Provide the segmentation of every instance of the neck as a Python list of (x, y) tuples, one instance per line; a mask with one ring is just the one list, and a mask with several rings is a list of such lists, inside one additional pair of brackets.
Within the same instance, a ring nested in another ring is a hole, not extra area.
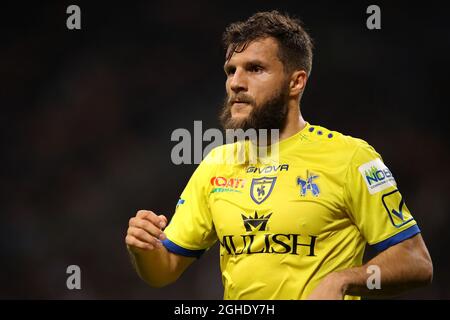
[(300, 109), (297, 105), (290, 105), (288, 111), (287, 119), (286, 124), (282, 131), (281, 130), (279, 140), (281, 141), (294, 135), (304, 128), (306, 126), (306, 122), (303, 118), (301, 114)]

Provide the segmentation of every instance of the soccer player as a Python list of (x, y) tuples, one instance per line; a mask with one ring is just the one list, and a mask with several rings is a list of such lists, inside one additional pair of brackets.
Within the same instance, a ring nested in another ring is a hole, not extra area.
[[(299, 21), (274, 11), (255, 14), (246, 21), (231, 24), (224, 33), (226, 86), (227, 96), (220, 119), (226, 129), (279, 129), (278, 162), (249, 164), (206, 161), (210, 157), (220, 157), (220, 151), (231, 144), (215, 148), (198, 167), (182, 193), (170, 225), (166, 217), (147, 210), (140, 210), (129, 222), (126, 243), (138, 274), (152, 287), (161, 287), (173, 282), (198, 258), (216, 242), (220, 241), (220, 262), (225, 299), (357, 299), (366, 295), (390, 296), (430, 283), (432, 278), (432, 262), (417, 225), (402, 197), (392, 173), (384, 163), (381, 156), (367, 142), (307, 122), (302, 118), (300, 103), (312, 65), (312, 41)], [(362, 260), (366, 243), (380, 252), (365, 265)], [(372, 275), (379, 276), (379, 283), (367, 281)]]

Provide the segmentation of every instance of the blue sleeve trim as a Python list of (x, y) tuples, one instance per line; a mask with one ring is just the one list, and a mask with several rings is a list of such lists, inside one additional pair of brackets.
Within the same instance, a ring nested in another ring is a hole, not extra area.
[(407, 239), (421, 232), (418, 226), (414, 225), (389, 238), (373, 245), (372, 246), (378, 251), (382, 251)]
[(166, 239), (162, 241), (162, 243), (166, 248), (169, 251), (173, 253), (188, 257), (192, 257), (199, 258), (206, 251), (204, 250), (192, 250), (184, 248), (176, 244), (168, 239)]

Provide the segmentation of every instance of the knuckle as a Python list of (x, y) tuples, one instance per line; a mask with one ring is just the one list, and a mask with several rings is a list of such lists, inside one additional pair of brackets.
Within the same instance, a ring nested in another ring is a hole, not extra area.
[(146, 217), (150, 212), (151, 211), (145, 210), (138, 210), (137, 215), (136, 213), (136, 217)]
[(139, 220), (137, 224), (138, 226), (139, 227), (145, 229), (148, 227), (148, 224), (146, 220)]
[(134, 237), (140, 236), (139, 235), (138, 229), (137, 229), (133, 227), (131, 229), (130, 227), (129, 234), (130, 235)]
[(147, 211), (147, 217), (152, 219), (156, 217), (156, 214), (152, 211), (148, 210), (150, 211)]
[(135, 227), (131, 226), (127, 229), (127, 235), (133, 235), (134, 228)]
[(134, 243), (134, 237), (130, 236), (132, 235), (127, 235), (125, 238), (125, 240), (126, 244), (131, 245), (135, 244)]

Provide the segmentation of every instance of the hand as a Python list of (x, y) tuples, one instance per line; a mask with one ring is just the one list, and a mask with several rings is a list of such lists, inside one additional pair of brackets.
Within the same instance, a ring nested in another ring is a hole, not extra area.
[(162, 246), (161, 240), (167, 239), (162, 230), (164, 229), (167, 224), (167, 218), (163, 215), (156, 215), (154, 212), (146, 210), (139, 210), (135, 216), (129, 220), (129, 225), (125, 241), (129, 249), (133, 250), (133, 249), (137, 248), (145, 250), (152, 250), (156, 248), (161, 248)]
[(339, 273), (335, 272), (326, 276), (312, 292), (307, 299), (310, 300), (343, 300), (345, 293), (345, 283), (343, 277), (341, 277)]

